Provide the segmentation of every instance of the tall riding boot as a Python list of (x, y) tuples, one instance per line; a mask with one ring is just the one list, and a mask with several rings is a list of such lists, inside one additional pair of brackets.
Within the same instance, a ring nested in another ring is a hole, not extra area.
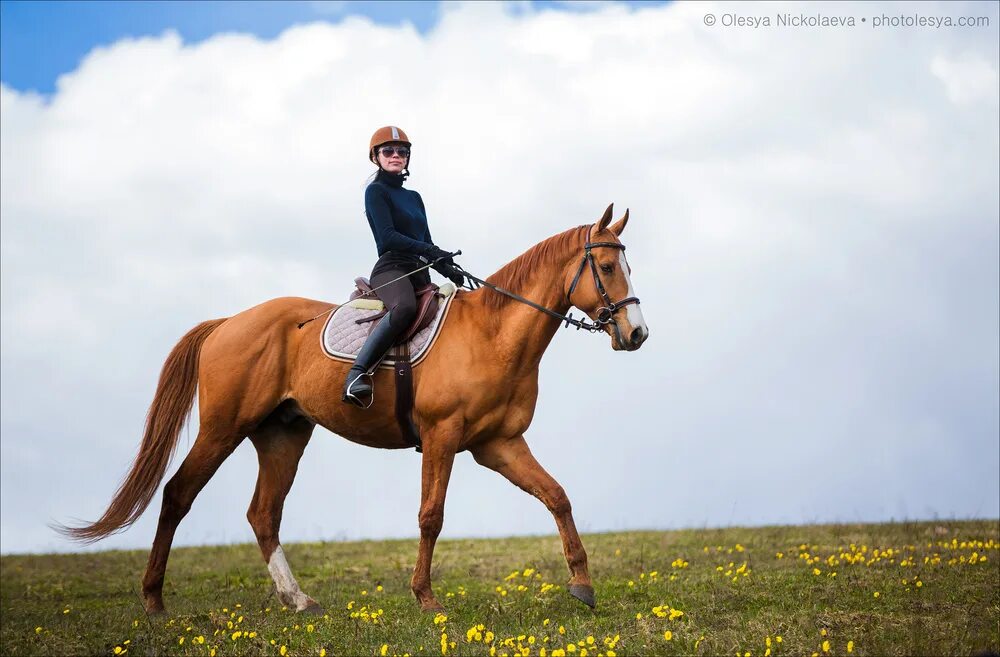
[(367, 408), (371, 406), (374, 400), (374, 390), (371, 375), (384, 356), (392, 346), (396, 337), (390, 326), (391, 309), (387, 314), (378, 320), (358, 354), (354, 363), (350, 369), (345, 382), (342, 401), (352, 403), (362, 408)]

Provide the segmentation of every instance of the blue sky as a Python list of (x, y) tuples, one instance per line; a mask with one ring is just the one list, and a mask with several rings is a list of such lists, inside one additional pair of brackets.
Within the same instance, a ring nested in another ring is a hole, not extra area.
[[(75, 69), (82, 57), (96, 46), (108, 45), (122, 38), (161, 34), (166, 29), (175, 29), (187, 43), (196, 43), (221, 32), (249, 32), (263, 38), (273, 38), (291, 25), (321, 20), (336, 22), (351, 14), (367, 16), (377, 23), (396, 25), (409, 21), (423, 34), (433, 28), (439, 15), (439, 3), (379, 0), (350, 2), (317, 0), (240, 2), (224, 1), (193, 2), (184, 0), (115, 2), (103, 1), (84, 2), (7, 0), (0, 3), (0, 80), (8, 86), (21, 91), (33, 90), (45, 94), (53, 93), (58, 76)], [(600, 7), (599, 3), (589, 4), (531, 1), (532, 10), (554, 9), (568, 11), (578, 11)], [(664, 4), (660, 2), (624, 2), (632, 7)]]

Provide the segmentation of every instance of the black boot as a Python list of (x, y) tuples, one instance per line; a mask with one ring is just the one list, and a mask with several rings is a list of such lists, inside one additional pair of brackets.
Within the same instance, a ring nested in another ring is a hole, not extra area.
[(371, 375), (384, 356), (392, 346), (396, 336), (393, 332), (390, 325), (391, 311), (379, 319), (364, 343), (348, 373), (344, 386), (342, 401), (352, 403), (362, 408), (367, 408), (371, 406), (374, 400), (374, 391)]

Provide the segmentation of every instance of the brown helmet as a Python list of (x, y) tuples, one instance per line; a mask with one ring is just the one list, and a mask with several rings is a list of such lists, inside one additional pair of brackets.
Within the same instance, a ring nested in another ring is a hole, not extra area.
[(407, 136), (403, 130), (395, 126), (384, 126), (375, 131), (370, 140), (369, 153), (369, 160), (377, 164), (375, 152), (378, 147), (386, 143), (393, 142), (403, 143), (408, 147), (412, 146)]

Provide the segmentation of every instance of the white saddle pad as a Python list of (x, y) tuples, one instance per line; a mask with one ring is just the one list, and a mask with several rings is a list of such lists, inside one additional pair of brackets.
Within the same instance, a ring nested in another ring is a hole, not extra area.
[[(384, 304), (376, 299), (355, 299), (340, 306), (329, 315), (321, 333), (321, 343), (324, 353), (332, 359), (353, 362), (368, 336), (371, 322), (357, 324), (356, 320), (374, 315), (384, 310)], [(411, 364), (416, 365), (429, 351), (444, 321), (455, 295), (456, 288), (452, 283), (448, 282), (440, 286), (438, 294), (445, 296), (439, 300), (437, 313), (431, 323), (412, 337), (408, 344)], [(395, 361), (391, 350), (379, 367), (391, 367)]]

